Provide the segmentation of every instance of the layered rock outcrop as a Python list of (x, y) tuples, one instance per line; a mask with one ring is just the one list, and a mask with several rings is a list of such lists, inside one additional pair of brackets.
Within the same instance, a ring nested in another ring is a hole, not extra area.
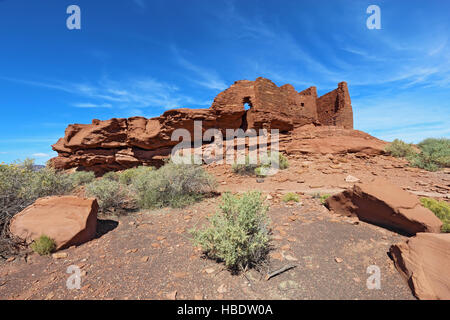
[(441, 233), (442, 222), (435, 216), (433, 212), (421, 205), (418, 197), (385, 180), (386, 179), (377, 178), (369, 183), (362, 183), (354, 185), (353, 189), (348, 189), (341, 193), (334, 195), (326, 200), (326, 206), (336, 213), (349, 216), (356, 216), (361, 220), (378, 225), (399, 231), (408, 235), (414, 235), (419, 232)]
[[(140, 165), (160, 165), (162, 158), (170, 154), (171, 149), (181, 141), (171, 141), (172, 133), (177, 129), (184, 128), (193, 136), (195, 120), (202, 121), (202, 132), (215, 127), (225, 133), (225, 129), (279, 129), (282, 134), (291, 134), (295, 129), (306, 125), (321, 126), (336, 126), (348, 131), (353, 129), (352, 108), (346, 82), (340, 82), (337, 89), (321, 97), (317, 96), (316, 88), (312, 87), (298, 93), (292, 85), (287, 84), (279, 87), (266, 78), (258, 78), (254, 81), (242, 80), (236, 82), (229, 88), (217, 95), (209, 109), (191, 109), (183, 108), (166, 111), (161, 116), (149, 119), (141, 117), (134, 117), (126, 119), (93, 120), (91, 124), (72, 124), (66, 129), (65, 136), (52, 146), (59, 156), (50, 160), (54, 168), (63, 169), (79, 167), (101, 173), (112, 170), (118, 170)], [(250, 106), (249, 110), (244, 109), (246, 104)]]

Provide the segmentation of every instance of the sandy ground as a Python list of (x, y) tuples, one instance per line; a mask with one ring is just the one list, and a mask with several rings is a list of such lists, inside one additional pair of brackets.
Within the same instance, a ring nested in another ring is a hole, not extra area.
[[(211, 165), (206, 168), (218, 178), (220, 191), (242, 192), (248, 190), (259, 190), (270, 197), (266, 200), (271, 206), (269, 213), (273, 235), (269, 263), (259, 271), (251, 270), (244, 274), (233, 275), (220, 263), (205, 258), (200, 250), (192, 245), (189, 229), (205, 224), (205, 218), (216, 211), (221, 196), (208, 199), (184, 209), (166, 209), (142, 212), (120, 217), (100, 217), (97, 238), (89, 243), (61, 251), (68, 256), (60, 259), (33, 254), (0, 263), (0, 299), (414, 299), (407, 285), (397, 272), (387, 253), (391, 244), (403, 241), (405, 237), (380, 227), (330, 213), (317, 198), (317, 194), (334, 193), (352, 186), (344, 180), (349, 174), (365, 181), (377, 176), (384, 177), (412, 192), (449, 200), (450, 176), (448, 171), (433, 173), (407, 167), (404, 161), (383, 156), (372, 158), (359, 158), (352, 155), (340, 156), (290, 157), (290, 168), (262, 181), (252, 177), (244, 177), (233, 174), (227, 165)], [(71, 274), (67, 274), (67, 267), (76, 265), (81, 271), (81, 289), (68, 289), (66, 283)], [(380, 268), (381, 289), (368, 289), (366, 282), (369, 277), (367, 268), (374, 265)], [(285, 192), (297, 192), (300, 196), (300, 203), (283, 203), (280, 199)], [(265, 274), (292, 263), (296, 267), (265, 281)]]

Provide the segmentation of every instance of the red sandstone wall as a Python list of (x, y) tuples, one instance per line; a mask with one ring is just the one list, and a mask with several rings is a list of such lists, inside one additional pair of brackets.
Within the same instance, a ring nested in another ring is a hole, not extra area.
[(349, 129), (353, 129), (353, 113), (351, 103), (351, 101), (346, 81), (338, 84), (338, 88), (324, 95), (317, 99), (317, 106), (318, 120), (322, 125), (333, 126), (340, 126)]

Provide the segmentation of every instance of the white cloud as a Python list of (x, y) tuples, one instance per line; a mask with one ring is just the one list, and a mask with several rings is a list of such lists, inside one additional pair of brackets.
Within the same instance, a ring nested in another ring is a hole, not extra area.
[(35, 153), (31, 155), (34, 157), (42, 158), (46, 157), (50, 157), (50, 155), (45, 153)]
[(72, 103), (71, 105), (78, 108), (104, 108), (137, 109), (157, 107), (168, 109), (181, 107), (208, 106), (209, 101), (199, 100), (181, 93), (178, 87), (168, 83), (160, 81), (150, 77), (138, 77), (117, 81), (104, 76), (100, 81), (89, 83), (77, 83), (54, 81), (55, 82), (33, 81), (20, 79), (6, 78), (1, 78), (13, 82), (55, 90), (63, 91), (78, 96), (93, 100), (89, 102), (80, 102)]
[(172, 45), (172, 50), (175, 56), (176, 60), (181, 66), (190, 71), (194, 74), (196, 78), (191, 79), (191, 81), (199, 85), (208, 89), (223, 91), (228, 87), (224, 80), (221, 79), (217, 72), (213, 70), (209, 70), (203, 67), (196, 65), (189, 61), (181, 55), (176, 47)]
[(105, 103), (101, 104), (89, 103), (76, 103), (72, 105), (78, 108), (111, 108), (112, 106), (111, 104)]

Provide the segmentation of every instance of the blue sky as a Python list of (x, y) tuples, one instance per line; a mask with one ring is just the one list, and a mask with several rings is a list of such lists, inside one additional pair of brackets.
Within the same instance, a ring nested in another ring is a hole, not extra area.
[[(267, 77), (279, 85), (290, 83), (299, 91), (315, 84), (321, 95), (335, 88), (340, 81), (348, 81), (354, 111), (355, 127), (384, 140), (399, 138), (409, 142), (418, 142), (427, 137), (450, 137), (450, 14), (450, 1), (381, 1), (333, 0), (299, 1), (259, 0), (116, 0), (112, 1), (88, 0), (48, 0), (42, 1), (0, 0), (0, 103), (2, 110), (0, 133), (0, 162), (33, 157), (41, 164), (56, 154), (49, 147), (61, 136), (69, 123), (90, 123), (93, 118), (104, 119), (139, 115), (149, 117), (157, 116), (167, 109), (178, 107), (207, 108), (217, 94), (237, 80)], [(81, 9), (81, 30), (67, 30), (66, 25), (66, 7), (76, 3)], [(381, 8), (381, 30), (370, 30), (366, 27), (367, 7), (373, 3)]]

